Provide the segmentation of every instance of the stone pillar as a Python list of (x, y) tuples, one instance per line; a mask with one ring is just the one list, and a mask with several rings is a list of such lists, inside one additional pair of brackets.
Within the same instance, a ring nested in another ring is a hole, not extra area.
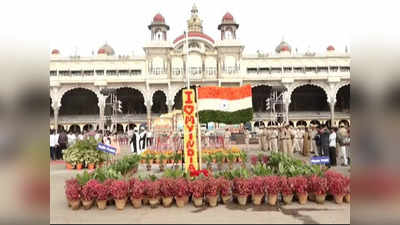
[(152, 103), (151, 101), (147, 101), (147, 103), (145, 104), (147, 112), (147, 127), (150, 128), (151, 126), (151, 111)]
[(327, 102), (329, 103), (330, 109), (331, 118), (330, 116), (331, 123), (331, 126), (334, 126), (335, 122), (334, 124), (334, 110), (336, 102), (336, 98), (335, 96), (331, 96), (329, 98), (328, 96)]
[(99, 130), (103, 130), (103, 132), (105, 128), (104, 123), (105, 119), (104, 117), (106, 104), (106, 100), (107, 96), (101, 95), (99, 97), (98, 95), (98, 100), (99, 114), (99, 118), (98, 122), (99, 126)]
[(59, 110), (61, 106), (61, 105), (58, 101), (54, 101), (52, 104), (52, 106), (54, 113), (54, 126), (57, 133), (58, 131), (58, 118)]

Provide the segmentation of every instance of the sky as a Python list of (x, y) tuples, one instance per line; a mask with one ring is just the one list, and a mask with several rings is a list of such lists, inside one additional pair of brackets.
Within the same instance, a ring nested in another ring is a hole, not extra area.
[(181, 34), (186, 29), (192, 5), (196, 4), (200, 17), (203, 21), (203, 32), (218, 41), (221, 36), (217, 27), (226, 12), (231, 12), (239, 26), (237, 33), (238, 38), (245, 47), (244, 52), (256, 54), (257, 49), (265, 53), (272, 52), (282, 39), (286, 41), (291, 45), (293, 50), (297, 48), (299, 52), (304, 52), (308, 49), (315, 52), (325, 52), (328, 45), (333, 45), (337, 51), (344, 52), (345, 47), (350, 45), (349, 32), (350, 28), (348, 11), (344, 2), (336, 1), (329, 4), (325, 1), (290, 1), (286, 0), (272, 1), (265, 1), (250, 0), (246, 1), (230, 0), (152, 0), (142, 1), (124, 0), (104, 1), (100, 0), (92, 1), (58, 0), (49, 2), (51, 10), (48, 24), (50, 28), (49, 35), (50, 49), (56, 48), (60, 50), (62, 55), (78, 55), (87, 56), (97, 52), (98, 48), (106, 42), (113, 47), (117, 55), (144, 55), (143, 48), (145, 42), (150, 40), (150, 32), (147, 27), (156, 13), (160, 13), (165, 17), (166, 23), (171, 27), (167, 35), (171, 41)]

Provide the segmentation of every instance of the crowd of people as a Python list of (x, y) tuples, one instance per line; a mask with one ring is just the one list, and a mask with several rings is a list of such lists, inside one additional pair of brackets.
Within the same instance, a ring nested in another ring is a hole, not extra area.
[(281, 152), (286, 155), (293, 156), (295, 152), (308, 156), (312, 155), (319, 156), (328, 156), (330, 161), (330, 166), (336, 166), (337, 164), (338, 158), (342, 160), (342, 166), (348, 166), (350, 162), (349, 150), (350, 140), (350, 128), (345, 126), (344, 124), (340, 124), (339, 128), (333, 127), (328, 127), (325, 125), (313, 125), (309, 127), (301, 126), (295, 128), (291, 125), (287, 125), (279, 127), (275, 126), (269, 126), (267, 127), (263, 126), (257, 131), (260, 139), (260, 148), (264, 151)]

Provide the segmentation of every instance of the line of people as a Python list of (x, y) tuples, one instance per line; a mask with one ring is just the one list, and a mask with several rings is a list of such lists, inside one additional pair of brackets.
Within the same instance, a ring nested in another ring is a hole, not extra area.
[(279, 127), (277, 126), (267, 126), (269, 127), (262, 126), (258, 131), (260, 142), (260, 147), (262, 151), (282, 152), (284, 154), (293, 157), (294, 153), (298, 153), (308, 157), (312, 154), (319, 156), (329, 156), (331, 166), (337, 166), (337, 157), (343, 160), (342, 166), (348, 166), (350, 159), (348, 152), (349, 152), (350, 139), (349, 130), (341, 123), (339, 129), (335, 127), (328, 128), (326, 125), (318, 126), (314, 125), (309, 127), (302, 126), (295, 128), (293, 126), (287, 125)]

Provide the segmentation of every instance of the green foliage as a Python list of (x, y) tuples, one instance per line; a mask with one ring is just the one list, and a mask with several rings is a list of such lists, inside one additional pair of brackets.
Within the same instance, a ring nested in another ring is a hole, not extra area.
[(213, 176), (217, 178), (219, 177), (223, 177), (227, 179), (232, 180), (235, 178), (249, 178), (250, 176), (250, 171), (244, 168), (239, 168), (232, 170), (228, 170), (222, 171), (218, 173), (217, 173)]
[(257, 163), (252, 169), (252, 171), (253, 175), (258, 176), (266, 176), (271, 175), (273, 174), (273, 170), (268, 166), (264, 164), (260, 163)]
[(177, 161), (182, 160), (182, 154), (180, 153), (174, 153), (173, 155), (175, 162), (179, 162)]
[(76, 177), (76, 178), (78, 182), (81, 186), (85, 185), (92, 177), (86, 170), (82, 173), (82, 176), (81, 174), (77, 174)]
[(247, 162), (248, 158), (248, 156), (246, 152), (245, 151), (241, 151), (239, 156), (243, 163)]
[(223, 162), (224, 154), (221, 152), (216, 152), (215, 154), (215, 158), (217, 163), (222, 163)]
[(253, 118), (253, 108), (248, 108), (250, 109), (246, 109), (234, 112), (226, 112), (222, 111), (208, 110), (200, 111), (199, 113), (199, 117), (200, 123), (217, 122), (227, 124), (236, 124), (245, 123), (252, 120)]
[(154, 155), (150, 154), (146, 154), (144, 157), (145, 163), (147, 164), (151, 164), (151, 163), (154, 159)]
[(227, 155), (227, 158), (229, 162), (234, 162), (235, 158), (235, 155), (231, 152), (233, 151), (229, 151)]
[(185, 172), (183, 170), (177, 169), (172, 169), (168, 168), (164, 170), (163, 177), (170, 178), (174, 178), (174, 179), (178, 178), (183, 177), (185, 176)]
[(160, 163), (164, 163), (162, 162), (167, 159), (166, 155), (164, 154), (160, 154), (159, 157)]
[(87, 138), (89, 139), (81, 140), (77, 140), (75, 144), (64, 150), (63, 151), (63, 157), (64, 161), (73, 164), (71, 165), (75, 165), (78, 163), (85, 163), (85, 165), (87, 165), (91, 163), (94, 163), (103, 162), (107, 160), (109, 156), (108, 153), (103, 152), (98, 150), (97, 149), (98, 142), (92, 137)]

